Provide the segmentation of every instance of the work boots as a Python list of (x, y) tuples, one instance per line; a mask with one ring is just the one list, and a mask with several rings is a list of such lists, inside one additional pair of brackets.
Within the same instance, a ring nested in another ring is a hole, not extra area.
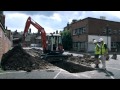
[(96, 64), (95, 68), (99, 68), (99, 66), (100, 65)]

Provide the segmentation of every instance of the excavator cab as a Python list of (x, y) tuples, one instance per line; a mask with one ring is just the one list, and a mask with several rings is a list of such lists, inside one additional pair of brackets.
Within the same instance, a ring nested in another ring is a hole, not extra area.
[(64, 51), (62, 44), (62, 39), (60, 34), (53, 34), (51, 33), (46, 35), (47, 39), (47, 43), (46, 41), (47, 45), (47, 47), (48, 53), (53, 52), (58, 52), (62, 54)]
[(57, 61), (59, 61), (64, 60), (68, 58), (68, 56), (64, 55), (63, 54), (64, 50), (62, 44), (62, 39), (60, 34), (54, 34), (51, 33), (46, 35), (47, 37), (47, 48), (46, 52), (43, 52), (45, 53), (41, 55), (42, 58), (50, 62)]

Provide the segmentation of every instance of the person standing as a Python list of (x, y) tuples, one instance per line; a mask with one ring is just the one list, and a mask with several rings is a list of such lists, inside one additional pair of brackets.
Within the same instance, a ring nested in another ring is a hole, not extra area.
[(99, 39), (100, 43), (100, 52), (102, 65), (102, 69), (106, 70), (106, 57), (108, 53), (108, 49), (107, 46), (104, 41), (103, 38), (101, 38)]
[(95, 45), (95, 51), (94, 49), (95, 55), (95, 66), (96, 64), (95, 68), (99, 68), (99, 60), (100, 50), (100, 46), (97, 41), (97, 40), (94, 39), (93, 42)]

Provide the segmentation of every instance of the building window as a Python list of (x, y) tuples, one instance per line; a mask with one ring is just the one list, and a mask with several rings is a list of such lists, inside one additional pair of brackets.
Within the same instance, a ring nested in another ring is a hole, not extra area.
[[(107, 34), (107, 30), (105, 28), (103, 31), (103, 34)], [(108, 34), (112, 34), (112, 30), (110, 29), (108, 29)]]
[(108, 34), (112, 34), (112, 30), (110, 28), (108, 31)]
[(81, 28), (79, 28), (79, 33), (81, 36), (82, 33)]
[(73, 30), (73, 35), (75, 35), (75, 30)]
[(79, 35), (79, 29), (76, 29), (76, 35)]
[(78, 47), (78, 46), (77, 42), (74, 42), (73, 46), (74, 48)]
[(80, 29), (79, 27), (79, 34), (84, 34), (86, 32), (86, 28), (85, 27), (81, 27)]
[(83, 33), (85, 33), (86, 32), (86, 28), (84, 26), (83, 28)]
[(117, 30), (113, 30), (113, 34), (117, 34)]
[(81, 48), (84, 49), (85, 47), (85, 43), (83, 42), (81, 42)]
[(84, 27), (80, 27), (82, 28), (74, 29), (73, 31), (73, 35), (80, 35), (85, 33), (86, 32), (86, 28)]
[(118, 30), (119, 35), (120, 34), (120, 30)]
[(116, 48), (116, 42), (112, 42), (111, 44), (111, 48)]
[(103, 34), (106, 34), (106, 29), (104, 29), (103, 32)]
[(75, 29), (75, 36), (77, 33), (77, 29)]
[(78, 32), (80, 36), (81, 32), (80, 28), (79, 27)]

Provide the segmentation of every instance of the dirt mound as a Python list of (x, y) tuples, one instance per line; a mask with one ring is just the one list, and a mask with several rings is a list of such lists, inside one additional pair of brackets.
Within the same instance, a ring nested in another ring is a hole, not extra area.
[(3, 55), (1, 62), (1, 68), (4, 70), (19, 70), (32, 71), (30, 70), (45, 68), (47, 65), (48, 64), (41, 60), (37, 60), (39, 59), (33, 57), (30, 55), (23, 49), (22, 48), (21, 46), (16, 46), (11, 50), (10, 50), (6, 53)]
[(89, 66), (96, 61), (95, 60), (94, 58), (91, 58), (91, 56), (84, 55), (83, 57), (79, 56), (72, 56), (68, 58), (68, 61), (79, 64), (83, 64)]

